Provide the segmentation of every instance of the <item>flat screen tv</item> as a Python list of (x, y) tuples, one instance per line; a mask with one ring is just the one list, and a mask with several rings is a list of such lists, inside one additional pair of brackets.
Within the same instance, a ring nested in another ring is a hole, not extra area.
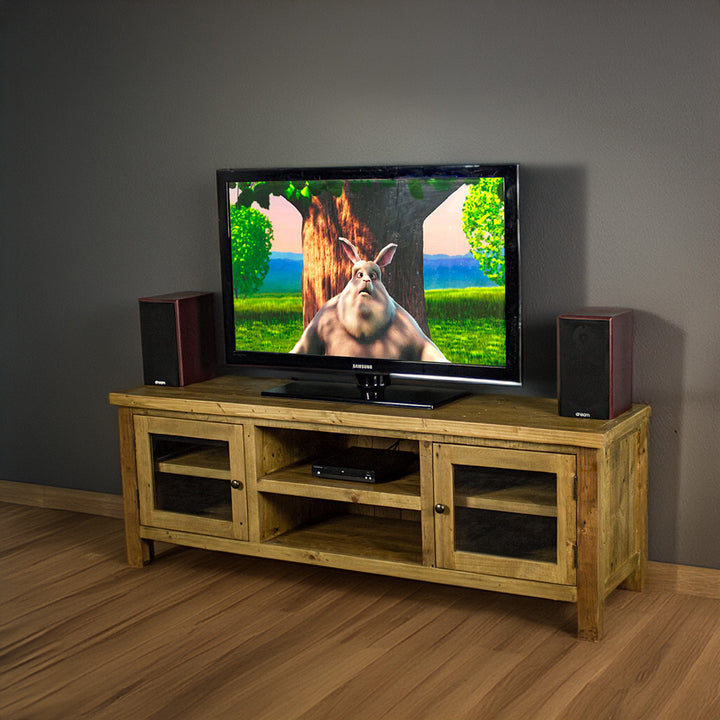
[(518, 165), (504, 164), (272, 169), (226, 169), (217, 171), (225, 343), (227, 363), (280, 370), (294, 381), (270, 392), (281, 396), (433, 407), (468, 391), (467, 383), (520, 384), (521, 337), (518, 199)]

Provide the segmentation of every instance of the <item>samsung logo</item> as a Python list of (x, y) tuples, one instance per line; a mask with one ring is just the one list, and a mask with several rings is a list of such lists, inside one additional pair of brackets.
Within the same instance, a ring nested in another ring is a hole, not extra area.
[(369, 364), (367, 364), (353, 363), (352, 367), (354, 368), (352, 369), (368, 370), (372, 370), (373, 366)]
[(164, 380), (155, 380), (154, 383), (156, 385), (165, 385), (168, 383)]
[(577, 417), (586, 418), (590, 418), (591, 416), (591, 414), (587, 412), (579, 412), (579, 411), (575, 413), (576, 418)]

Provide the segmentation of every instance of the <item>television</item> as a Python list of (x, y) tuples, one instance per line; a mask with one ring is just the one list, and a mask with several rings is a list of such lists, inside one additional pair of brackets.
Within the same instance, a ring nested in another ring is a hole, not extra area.
[(278, 370), (291, 382), (266, 392), (280, 396), (433, 408), (468, 392), (470, 383), (521, 385), (521, 298), (519, 256), (519, 171), (515, 164), (256, 169), (223, 169), (217, 171), (221, 270), (226, 358), (227, 364)]

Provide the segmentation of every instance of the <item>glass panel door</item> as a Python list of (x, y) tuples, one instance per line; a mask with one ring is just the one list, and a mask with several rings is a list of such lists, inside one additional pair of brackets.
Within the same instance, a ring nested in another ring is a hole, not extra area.
[(455, 569), (573, 585), (575, 581), (574, 556), (576, 511), (573, 493), (575, 474), (575, 456), (564, 454), (438, 444), (435, 448), (436, 478), (436, 541), (439, 565)]
[(136, 433), (141, 524), (152, 526), (247, 540), (246, 507), (242, 427), (238, 425), (139, 416), (135, 419)]

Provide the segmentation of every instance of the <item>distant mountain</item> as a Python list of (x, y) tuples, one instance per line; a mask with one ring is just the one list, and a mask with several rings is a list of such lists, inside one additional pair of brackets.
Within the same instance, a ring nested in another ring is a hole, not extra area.
[(495, 285), (482, 272), (477, 260), (469, 253), (461, 256), (451, 256), (442, 254), (424, 255), (424, 276), (426, 289), (462, 288), (473, 287), (487, 287)]
[[(441, 254), (424, 256), (424, 276), (426, 289), (462, 288), (471, 287), (487, 287), (495, 285), (482, 273), (477, 260), (470, 253), (460, 256), (453, 256)], [(302, 253), (273, 252), (270, 259), (270, 267), (262, 287), (262, 292), (301, 292)]]
[(270, 259), (270, 264), (268, 273), (265, 278), (262, 288), (262, 292), (301, 292), (302, 262), (302, 254), (298, 253), (277, 252), (273, 252)]

